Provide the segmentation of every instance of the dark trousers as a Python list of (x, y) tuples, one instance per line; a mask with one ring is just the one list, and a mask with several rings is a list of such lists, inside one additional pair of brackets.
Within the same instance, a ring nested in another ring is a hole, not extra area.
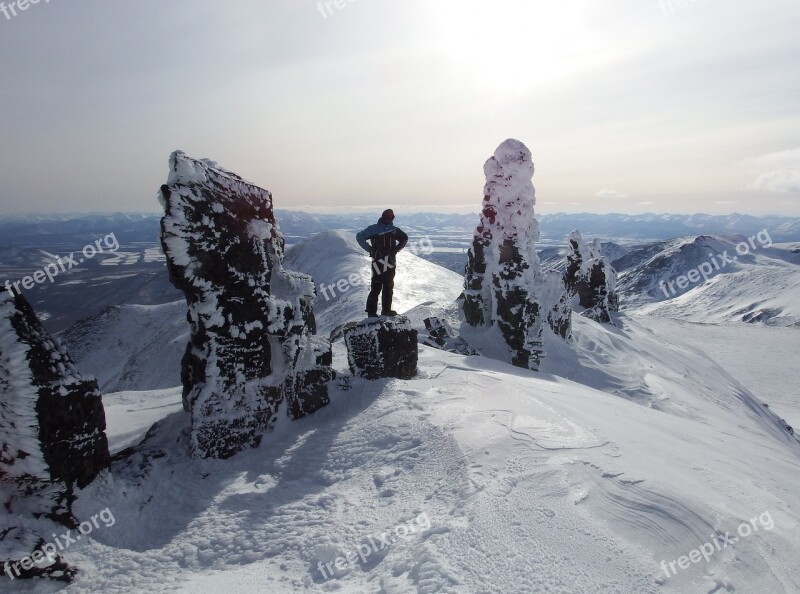
[(382, 310), (387, 311), (391, 310), (393, 294), (394, 280), (396, 270), (393, 264), (388, 266), (385, 262), (377, 261), (373, 261), (372, 270), (371, 290), (368, 297), (366, 310), (368, 314), (377, 314), (378, 297), (382, 294)]

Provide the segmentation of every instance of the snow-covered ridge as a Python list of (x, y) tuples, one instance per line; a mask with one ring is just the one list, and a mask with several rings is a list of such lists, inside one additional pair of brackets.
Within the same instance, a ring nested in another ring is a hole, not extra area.
[[(420, 347), (419, 377), (411, 381), (351, 382), (352, 390), (333, 390), (331, 405), (310, 417), (277, 429), (268, 443), (223, 462), (189, 460), (179, 390), (106, 395), (110, 435), (114, 450), (134, 444), (161, 415), (166, 417), (134, 457), (82, 494), (77, 507), (90, 513), (107, 506), (114, 511), (118, 526), (95, 534), (71, 553), (83, 571), (67, 593), (179, 590), (183, 592), (260, 591), (267, 582), (278, 592), (311, 591), (479, 592), (484, 591), (707, 592), (719, 587), (744, 591), (795, 592), (800, 585), (793, 568), (800, 551), (798, 447), (777, 416), (698, 347), (692, 347), (649, 318), (621, 314), (617, 328), (576, 317), (573, 345), (553, 339), (538, 375), (483, 357), (467, 357)], [(286, 265), (314, 276), (316, 284), (332, 285), (369, 263), (348, 232), (330, 232), (298, 245), (287, 253)], [(462, 277), (401, 252), (395, 291), (410, 309), (444, 316), (461, 289)], [(667, 578), (660, 566), (762, 513), (770, 512), (775, 528), (758, 532), (705, 563)], [(423, 512), (432, 525), (327, 578), (319, 570), (379, 534), (407, 524)], [(315, 298), (320, 325), (363, 317), (364, 287), (355, 287), (327, 304)], [(346, 371), (346, 356), (340, 343), (335, 346), (334, 367)]]
[[(185, 456), (185, 439), (175, 442), (187, 425), (180, 413), (167, 417), (141, 448), (149, 459), (144, 477), (135, 465), (118, 466), (112, 476), (91, 486), (78, 503), (88, 511), (104, 505), (114, 510), (118, 528), (97, 533), (95, 541), (77, 551), (80, 564), (94, 567), (71, 586), (70, 592), (174, 589), (182, 592), (257, 591), (267, 582), (278, 592), (371, 591), (379, 587), (393, 592), (541, 592), (708, 592), (720, 586), (741, 591), (793, 592), (799, 585), (792, 568), (800, 550), (797, 504), (800, 480), (796, 471), (798, 447), (765, 427), (759, 417), (724, 409), (714, 414), (715, 402), (699, 404), (711, 416), (674, 415), (551, 375), (530, 373), (483, 357), (465, 357), (421, 347), (420, 377), (412, 381), (352, 382), (352, 390), (332, 393), (332, 406), (281, 430), (276, 439), (224, 462), (193, 462)], [(774, 523), (703, 564), (667, 577), (661, 565), (767, 511)], [(425, 513), (431, 525), (329, 575), (319, 568)], [(580, 318), (581, 335), (612, 334), (614, 329)], [(712, 385), (722, 372), (697, 358), (694, 368)], [(628, 368), (635, 374), (648, 368), (647, 352), (652, 339)], [(145, 409), (148, 394), (126, 394), (127, 408)], [(633, 328), (635, 339), (647, 328)]]
[[(626, 270), (620, 277), (620, 291), (623, 307), (643, 312), (706, 323), (757, 322), (788, 326), (800, 321), (800, 257), (791, 251), (766, 241), (761, 245), (758, 240), (749, 244), (746, 238), (736, 237), (702, 236), (672, 240), (663, 245), (645, 248), (646, 260), (641, 264)], [(623, 260), (636, 259), (636, 252), (626, 256)]]

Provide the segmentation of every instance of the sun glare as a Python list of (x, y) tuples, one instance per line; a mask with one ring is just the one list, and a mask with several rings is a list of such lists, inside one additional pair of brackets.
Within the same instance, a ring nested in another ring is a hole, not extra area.
[(459, 67), (466, 68), (477, 81), (507, 91), (524, 91), (539, 83), (567, 77), (575, 72), (588, 62), (591, 56), (589, 39), (584, 26), (580, 0), (566, 0), (561, 2), (533, 0), (497, 0), (478, 2), (458, 0), (436, 0), (430, 4), (439, 22), (440, 46), (444, 54)]

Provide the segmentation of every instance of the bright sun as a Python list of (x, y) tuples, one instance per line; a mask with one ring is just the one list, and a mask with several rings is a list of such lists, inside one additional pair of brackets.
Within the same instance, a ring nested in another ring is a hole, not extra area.
[(446, 56), (469, 70), (478, 81), (506, 91), (524, 91), (537, 84), (568, 76), (576, 71), (588, 61), (590, 45), (584, 25), (580, 0), (486, 0), (482, 1), (448, 0), (433, 0), (429, 8), (435, 12), (439, 26), (441, 47)]

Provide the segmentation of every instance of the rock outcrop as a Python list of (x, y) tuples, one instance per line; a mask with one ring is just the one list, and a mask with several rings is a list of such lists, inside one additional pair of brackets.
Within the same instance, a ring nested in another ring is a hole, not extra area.
[(0, 563), (8, 562), (14, 577), (32, 577), (46, 575), (59, 579), (69, 579), (73, 572), (56, 556), (32, 567), (19, 567), (19, 563), (44, 545), (55, 523), (71, 528), (78, 525), (72, 511), (75, 489), (87, 486), (110, 462), (103, 405), (95, 379), (80, 376), (64, 347), (48, 334), (23, 296), (0, 298), (0, 476), (0, 496), (7, 515), (0, 530)]
[(465, 278), (465, 290), (461, 298), (465, 321), (470, 326), (478, 328), (498, 327), (509, 350), (510, 362), (519, 367), (537, 370), (543, 353), (543, 331), (548, 327), (564, 338), (570, 337), (571, 312), (561, 276), (543, 272), (535, 248), (539, 235), (538, 224), (534, 216), (535, 192), (532, 182), (534, 167), (530, 152), (524, 144), (516, 140), (506, 140), (485, 164), (486, 183), (480, 224), (475, 231)]
[(607, 260), (602, 254), (600, 240), (587, 244), (578, 231), (573, 231), (569, 238), (569, 251), (566, 258), (564, 281), (571, 295), (577, 295), (581, 307), (584, 308), (583, 315), (601, 323), (611, 323), (611, 312), (619, 311), (619, 302), (616, 290), (617, 282), (617, 273)]
[(463, 338), (451, 332), (447, 326), (437, 317), (424, 318), (424, 322), (428, 335), (420, 338), (421, 344), (446, 351), (471, 356), (479, 353), (471, 348)]
[(171, 155), (169, 182), (161, 188), (161, 201), (166, 213), (162, 221), (162, 243), (172, 283), (186, 294), (191, 336), (182, 364), (184, 408), (192, 413), (192, 448), (199, 457), (226, 458), (249, 446), (258, 445), (265, 431), (273, 427), (283, 404), (289, 416), (296, 419), (328, 404), (327, 382), (333, 379), (330, 342), (315, 336), (316, 329), (312, 306), (316, 288), (310, 276), (282, 269), (284, 241), (274, 216), (271, 194), (210, 161), (192, 159), (180, 151)]
[(344, 338), (348, 353), (349, 367), (354, 376), (372, 380), (384, 378), (410, 379), (416, 376), (418, 359), (417, 332), (411, 325), (408, 319), (401, 317), (393, 318), (371, 318), (349, 324), (344, 329)]

